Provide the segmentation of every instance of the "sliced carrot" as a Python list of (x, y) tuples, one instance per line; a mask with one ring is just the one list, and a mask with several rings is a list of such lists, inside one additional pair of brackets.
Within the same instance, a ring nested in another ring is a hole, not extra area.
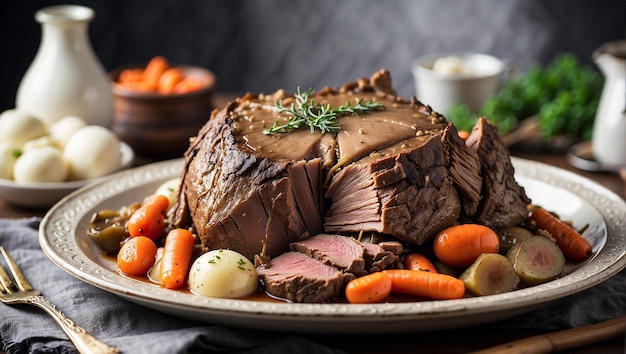
[(172, 289), (179, 289), (185, 282), (186, 277), (188, 273), (194, 247), (195, 240), (191, 232), (185, 229), (179, 229), (170, 230), (166, 237), (161, 264), (161, 283), (165, 288)]
[(499, 239), (495, 231), (485, 226), (476, 224), (463, 224), (450, 227), (439, 232), (434, 239), (433, 248), (436, 257), (442, 262), (455, 267), (465, 267), (469, 266), (483, 253), (498, 253), (499, 247)]
[(157, 85), (159, 93), (164, 94), (168, 94), (172, 93), (175, 86), (183, 79), (184, 75), (182, 71), (178, 68), (170, 68), (163, 72), (158, 81), (158, 85)]
[(179, 82), (174, 87), (172, 91), (174, 93), (185, 93), (192, 92), (198, 90), (203, 86), (201, 82), (197, 79), (192, 77), (185, 77)]
[(401, 293), (422, 297), (441, 300), (462, 298), (465, 292), (465, 287), (463, 281), (454, 277), (444, 274), (403, 269), (390, 269), (382, 271), (391, 279), (391, 291)]
[(420, 253), (414, 252), (409, 254), (405, 257), (403, 261), (403, 265), (405, 269), (426, 271), (430, 272), (437, 273), (436, 267), (433, 264), (426, 256)]
[(145, 275), (153, 265), (155, 261), (157, 251), (157, 247), (151, 239), (143, 236), (139, 236), (130, 239), (123, 244), (117, 256), (117, 263), (120, 270), (124, 273), (130, 275)]
[(135, 82), (139, 82), (144, 80), (144, 74), (143, 69), (139, 68), (128, 68), (130, 69), (125, 69), (121, 71), (118, 77), (118, 82), (121, 83)]
[(167, 59), (163, 56), (157, 55), (150, 60), (146, 66), (144, 70), (144, 80), (152, 84), (156, 87), (161, 76), (169, 67), (169, 63)]
[(538, 228), (548, 231), (556, 240), (557, 244), (567, 258), (576, 261), (581, 261), (590, 257), (592, 253), (592, 246), (581, 234), (557, 217), (542, 208), (538, 207), (531, 212), (530, 219), (533, 220)]
[(392, 287), (390, 278), (385, 274), (381, 272), (376, 272), (352, 280), (346, 285), (345, 293), (347, 300), (351, 303), (375, 303), (380, 302), (389, 296)]

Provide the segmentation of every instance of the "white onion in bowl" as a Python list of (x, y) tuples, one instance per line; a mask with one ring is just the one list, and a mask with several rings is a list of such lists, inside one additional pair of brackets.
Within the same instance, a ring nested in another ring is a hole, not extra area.
[(23, 153), (15, 162), (13, 169), (13, 177), (16, 183), (29, 183), (52, 182), (62, 182), (66, 180), (68, 173), (68, 166), (64, 159), (61, 151), (57, 148), (49, 146), (31, 149)]

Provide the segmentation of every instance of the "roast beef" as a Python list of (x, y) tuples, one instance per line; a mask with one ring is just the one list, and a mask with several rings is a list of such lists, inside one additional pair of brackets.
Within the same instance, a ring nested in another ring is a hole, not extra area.
[[(290, 244), (292, 251), (284, 253), (277, 257), (271, 258), (257, 256), (255, 260), (259, 276), (266, 292), (275, 297), (297, 302), (326, 302), (338, 297), (342, 294), (344, 286), (349, 281), (364, 274), (399, 267), (399, 255), (402, 251), (402, 245), (397, 242), (384, 242), (377, 244), (366, 242), (360, 242), (351, 237), (339, 235), (320, 234)], [(322, 286), (326, 289), (317, 289)]]
[(256, 268), (265, 290), (271, 295), (294, 302), (303, 303), (318, 303), (333, 299), (341, 295), (347, 282), (356, 277), (350, 273), (345, 273), (331, 265), (325, 264), (318, 260), (310, 257), (304, 253), (296, 252), (287, 252), (271, 259), (269, 264), (262, 264)]
[(368, 273), (372, 273), (392, 268), (398, 268), (399, 264), (399, 255), (401, 252), (402, 246), (397, 243), (393, 246), (399, 245), (400, 247), (399, 252), (396, 246), (393, 248), (394, 252), (387, 249), (380, 244), (363, 242), (362, 244), (365, 251), (364, 255), (366, 266), (366, 270)]
[(518, 185), (514, 177), (514, 169), (509, 157), (509, 152), (507, 148), (499, 137), (496, 127), (489, 123), (486, 119), (481, 117), (473, 129), (466, 143), (472, 149), (476, 151), (479, 157), (483, 179), (482, 198), (475, 217), (475, 221), (495, 229), (520, 223), (528, 217), (527, 206), (530, 202), (523, 187)]
[[(313, 132), (309, 129), (297, 129), (285, 134), (263, 132), (275, 122), (283, 125), (290, 117), (284, 113), (277, 113), (275, 101), (287, 107), (296, 99), (281, 90), (271, 95), (245, 95), (213, 114), (186, 151), (180, 194), (174, 222), (180, 224), (187, 220), (193, 222), (203, 245), (209, 249), (226, 248), (235, 250), (250, 258), (258, 254), (275, 257), (289, 251), (289, 245), (321, 233), (343, 234), (367, 231), (380, 233), (401, 241), (417, 245), (427, 242), (440, 230), (454, 224), (462, 215), (492, 226), (519, 219), (505, 214), (520, 215), (526, 208), (523, 191), (515, 182), (507, 151), (497, 150), (502, 146), (496, 133), (482, 138), (494, 139), (491, 146), (498, 151), (489, 152), (489, 143), (479, 142), (471, 149), (460, 139), (454, 126), (442, 116), (414, 98), (407, 100), (395, 95), (388, 71), (382, 70), (368, 79), (361, 79), (337, 89), (325, 88), (309, 97), (319, 103), (336, 107), (358, 100), (379, 102), (384, 108), (357, 115), (347, 115), (339, 119), (340, 129), (336, 134)], [(494, 189), (505, 198), (516, 196), (516, 200), (495, 199), (488, 203), (483, 200), (494, 192), (487, 189)], [(485, 153), (496, 159), (483, 166), (481, 159)], [(493, 163), (503, 168), (492, 173)]]
[(290, 245), (291, 250), (304, 253), (327, 264), (332, 265), (345, 271), (359, 276), (365, 274), (364, 248), (355, 238), (338, 235), (319, 234), (300, 241), (295, 242)]

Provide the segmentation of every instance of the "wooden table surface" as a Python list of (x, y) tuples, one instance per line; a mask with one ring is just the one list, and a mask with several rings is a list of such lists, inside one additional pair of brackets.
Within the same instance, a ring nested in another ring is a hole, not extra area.
[[(393, 352), (412, 352), (418, 349), (422, 353), (455, 353), (483, 349), (515, 340), (548, 333), (548, 331), (536, 329), (518, 330), (491, 330), (486, 332), (480, 327), (457, 330), (448, 330), (424, 333), (417, 333), (406, 335), (371, 336), (307, 335), (305, 337), (322, 344), (356, 353)], [(510, 149), (513, 156), (539, 161), (577, 173), (598, 183), (625, 199), (625, 192), (624, 183), (616, 173), (600, 173), (581, 171), (571, 166), (567, 161), (563, 153), (546, 152), (535, 149), (518, 149), (514, 147)], [(570, 350), (566, 353), (625, 353), (625, 337), (619, 337), (607, 341)], [(18, 218), (36, 216), (42, 217), (46, 210), (29, 210), (14, 206), (0, 199), (0, 218)], [(219, 95), (216, 99), (216, 105), (221, 108), (233, 95)], [(139, 164), (150, 161), (139, 157)]]

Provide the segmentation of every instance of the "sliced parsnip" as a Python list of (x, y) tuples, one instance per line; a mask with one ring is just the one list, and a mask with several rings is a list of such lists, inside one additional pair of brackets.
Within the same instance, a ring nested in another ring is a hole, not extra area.
[(500, 254), (504, 255), (516, 244), (521, 242), (525, 239), (533, 236), (533, 233), (526, 229), (518, 226), (513, 226), (509, 227), (506, 227), (497, 231), (500, 246), (499, 251)]
[(544, 283), (555, 279), (562, 273), (565, 263), (565, 257), (559, 247), (551, 240), (542, 236), (532, 236), (513, 246), (506, 256), (512, 264), (523, 285), (532, 286)]
[(483, 296), (509, 292), (513, 290), (517, 281), (515, 272), (512, 265), (506, 257), (496, 253), (482, 253), (472, 265), (463, 272), (459, 278), (464, 282), (466, 289), (475, 295)]

